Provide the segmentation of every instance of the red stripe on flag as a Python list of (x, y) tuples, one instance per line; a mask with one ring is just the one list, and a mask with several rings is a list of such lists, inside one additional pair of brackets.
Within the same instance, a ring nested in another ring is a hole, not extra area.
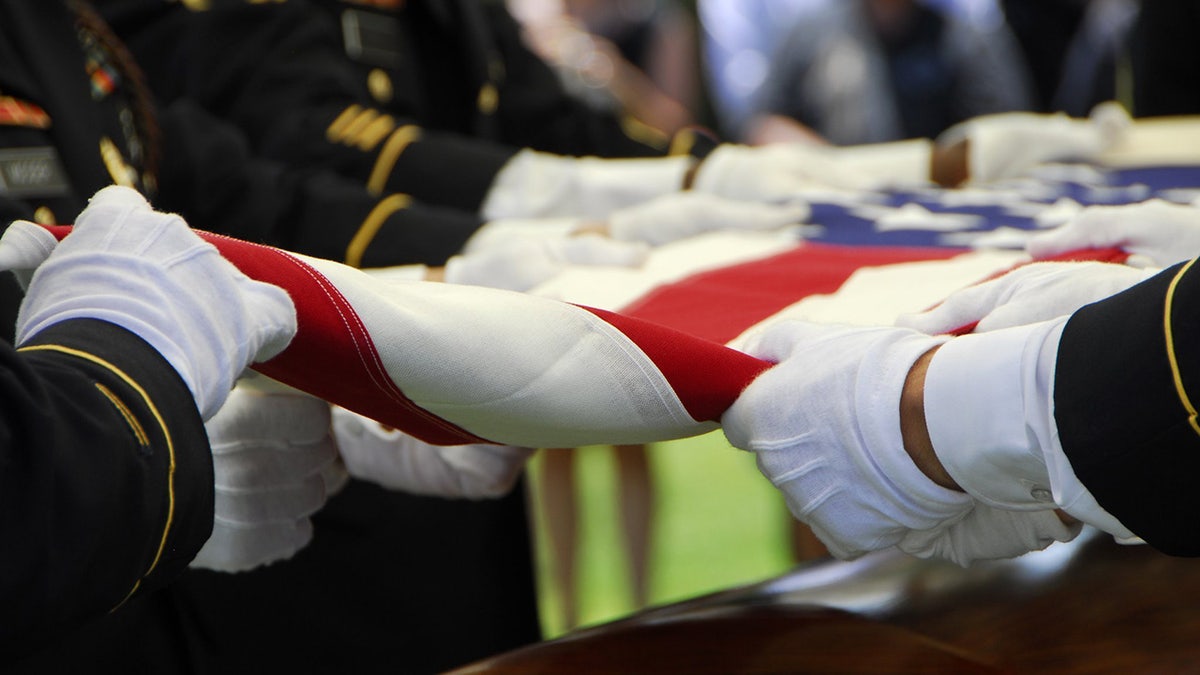
[(901, 247), (866, 247), (806, 243), (791, 250), (765, 258), (706, 272), (657, 288), (622, 310), (622, 314), (643, 319), (721, 344), (727, 343), (747, 329), (809, 295), (832, 293), (839, 289), (854, 271), (862, 267), (926, 260), (946, 259), (963, 253), (963, 249)]
[(674, 390), (690, 415), (698, 421), (717, 421), (751, 381), (772, 364), (710, 341), (644, 320), (590, 307), (582, 307), (615, 327), (633, 341), (653, 362)]

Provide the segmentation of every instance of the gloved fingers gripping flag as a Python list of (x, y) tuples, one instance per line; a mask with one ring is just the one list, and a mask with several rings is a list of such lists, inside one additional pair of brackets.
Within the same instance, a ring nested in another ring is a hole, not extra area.
[[(287, 289), (296, 307), (299, 331), (284, 353), (252, 368), (272, 378), (436, 445), (489, 442), (528, 447), (573, 447), (595, 444), (632, 444), (687, 437), (717, 428), (716, 421), (747, 384), (770, 364), (723, 346), (661, 325), (601, 310), (506, 291), (423, 282), (382, 282), (348, 266), (205, 232), (198, 232), (247, 276)], [(16, 222), (5, 235), (5, 245), (40, 245), (20, 228), (37, 226)], [(46, 227), (59, 240), (69, 234), (70, 226)]]

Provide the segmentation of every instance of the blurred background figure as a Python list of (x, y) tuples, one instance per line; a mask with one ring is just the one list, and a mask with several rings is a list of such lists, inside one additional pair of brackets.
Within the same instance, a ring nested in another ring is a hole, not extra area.
[(1131, 97), (1127, 41), (1138, 12), (1138, 0), (1001, 0), (1004, 17), (1020, 47), (1020, 51), (1033, 81), (1035, 110), (1046, 112), (1062, 111), (1074, 116), (1086, 116), (1096, 104), (1110, 100), (1119, 100), (1127, 104)]
[(1143, 2), (1130, 39), (1130, 56), (1134, 94), (1133, 111), (1136, 116), (1152, 116), (1194, 114), (1200, 113), (1200, 87), (1195, 86), (1200, 79), (1200, 51), (1196, 47), (1196, 36), (1200, 26), (1200, 3), (1196, 0), (1154, 1)]
[[(715, 116), (715, 124), (727, 140), (747, 141), (747, 127), (771, 68), (772, 55), (778, 50), (792, 27), (806, 18), (834, 4), (828, 0), (697, 0), (704, 80)], [(924, 4), (982, 30), (992, 29), (1004, 20), (995, 0), (927, 0)]]
[(507, 0), (511, 13), (521, 22), (528, 45), (556, 69), (567, 90), (601, 108), (621, 110), (668, 136), (697, 120), (700, 97), (695, 22), (691, 13), (677, 0), (625, 0), (602, 2), (595, 0)]
[(832, 3), (795, 21), (770, 58), (764, 83), (752, 106), (745, 133), (748, 142), (808, 141), (850, 145), (935, 136), (960, 121), (986, 114), (1031, 109), (1033, 101), (1027, 75), (1011, 35), (1001, 23), (984, 24), (970, 22), (947, 10), (911, 0), (861, 0), (853, 2)]
[(696, 4), (700, 25), (701, 50), (707, 87), (716, 118), (717, 128), (723, 137), (731, 141), (743, 141), (754, 102), (767, 77), (771, 55), (778, 47), (788, 28), (804, 17), (828, 4), (830, 0), (697, 0)]

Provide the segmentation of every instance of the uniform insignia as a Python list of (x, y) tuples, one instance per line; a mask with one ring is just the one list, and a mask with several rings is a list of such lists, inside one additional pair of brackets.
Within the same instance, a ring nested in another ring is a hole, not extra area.
[(40, 107), (32, 103), (8, 96), (0, 96), (0, 126), (15, 126), (42, 129), (48, 129), (51, 125), (51, 120), (48, 114)]
[(80, 39), (86, 54), (85, 68), (89, 78), (93, 100), (101, 101), (105, 99), (120, 87), (123, 78), (118, 68), (113, 62), (108, 51), (97, 37), (89, 31), (81, 31)]
[(362, 10), (348, 8), (343, 10), (341, 18), (344, 47), (348, 56), (355, 61), (386, 68), (396, 67), (402, 64), (403, 60), (399, 47), (403, 42), (401, 38), (401, 29), (398, 17)]
[(86, 66), (90, 81), (92, 95), (95, 100), (102, 100), (114, 92), (120, 81), (120, 76), (116, 69), (106, 62), (93, 57), (89, 57)]
[(70, 186), (58, 154), (55, 148), (48, 146), (43, 147), (33, 147), (0, 149), (0, 194), (16, 198), (37, 197), (55, 197), (67, 194)]
[(121, 152), (113, 141), (106, 136), (100, 140), (100, 148), (101, 156), (106, 167), (115, 184), (120, 186), (133, 188), (137, 187), (137, 171), (127, 163)]

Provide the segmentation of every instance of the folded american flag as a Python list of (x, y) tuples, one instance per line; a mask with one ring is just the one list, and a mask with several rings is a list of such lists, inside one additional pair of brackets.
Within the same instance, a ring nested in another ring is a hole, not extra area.
[[(741, 390), (769, 364), (712, 342), (646, 321), (548, 299), (492, 289), (423, 282), (383, 282), (347, 266), (204, 232), (199, 233), (247, 276), (287, 289), (297, 309), (298, 333), (283, 353), (253, 368), (274, 379), (435, 444), (452, 445), (486, 441), (528, 447), (567, 447), (603, 443), (638, 443), (686, 437), (710, 431)], [(47, 228), (60, 239), (70, 232), (68, 225)]]

